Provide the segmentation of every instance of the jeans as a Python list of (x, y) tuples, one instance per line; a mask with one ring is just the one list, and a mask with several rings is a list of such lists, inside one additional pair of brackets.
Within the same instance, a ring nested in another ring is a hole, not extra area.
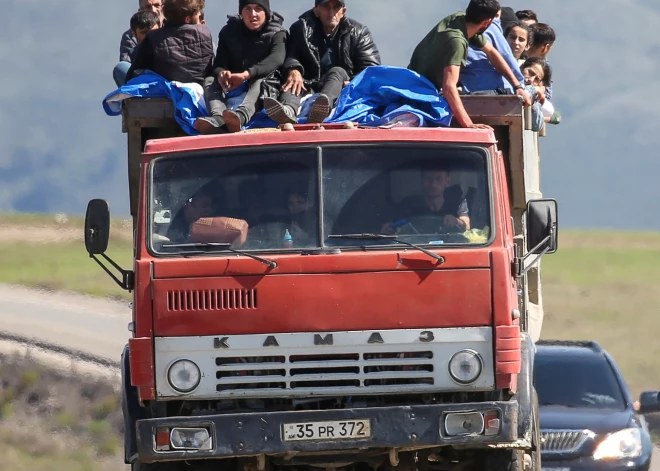
[(305, 93), (300, 95), (295, 95), (290, 92), (286, 92), (282, 93), (280, 100), (282, 104), (290, 106), (296, 114), (299, 112), (301, 101), (304, 94), (319, 92), (328, 96), (331, 108), (333, 107), (344, 86), (344, 83), (350, 80), (350, 78), (345, 70), (339, 67), (333, 67), (322, 77), (317, 88), (321, 90), (309, 90)]
[(113, 70), (113, 77), (116, 84), (118, 88), (126, 84), (126, 77), (129, 70), (131, 66), (130, 62), (123, 61), (118, 63)]
[[(209, 114), (215, 118), (219, 122), (220, 126), (224, 125), (224, 121), (222, 118), (223, 113), (227, 108), (225, 94), (220, 85), (217, 76), (213, 76), (205, 78), (204, 86), (205, 98)], [(262, 80), (258, 80), (250, 82), (248, 92), (240, 106), (234, 111), (240, 111), (244, 116), (246, 120), (244, 124), (248, 122), (256, 112), (261, 94), (261, 90)]]

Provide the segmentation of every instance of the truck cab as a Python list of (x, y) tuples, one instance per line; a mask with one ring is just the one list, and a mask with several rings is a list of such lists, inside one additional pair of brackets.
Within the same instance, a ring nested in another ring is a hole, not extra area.
[[(185, 463), (205, 469), (327, 468), (448, 469), (474, 465), (492, 469), (540, 469), (538, 405), (533, 385), (533, 356), (543, 321), (539, 258), (557, 250), (557, 202), (541, 198), (538, 175), (539, 157), (538, 134), (525, 129), (528, 121), (518, 97), (466, 97), (465, 104), (474, 121), (492, 125), (493, 131), (451, 128), (362, 128), (351, 123), (341, 125), (297, 126), (220, 136), (180, 136), (164, 100), (129, 100), (124, 109), (124, 129), (128, 134), (131, 207), (135, 223), (135, 262), (131, 270), (122, 270), (121, 285), (134, 293), (132, 335), (122, 356), (126, 462), (136, 469), (177, 469)], [(109, 213), (106, 203), (95, 199), (87, 209), (86, 242), (89, 255), (100, 261), (107, 246)]]

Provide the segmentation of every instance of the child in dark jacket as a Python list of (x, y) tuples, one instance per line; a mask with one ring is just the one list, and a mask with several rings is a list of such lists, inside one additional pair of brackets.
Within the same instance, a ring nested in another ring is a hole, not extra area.
[(148, 69), (168, 80), (186, 83), (197, 83), (202, 85), (206, 76), (210, 73), (213, 62), (213, 40), (208, 27), (200, 22), (200, 15), (205, 6), (205, 0), (165, 0), (163, 7), (165, 20), (162, 28), (149, 32), (140, 46), (127, 75), (128, 80)]
[[(212, 72), (205, 80), (205, 93), (208, 110), (212, 117), (198, 119), (194, 127), (203, 134), (240, 131), (261, 106), (262, 92), (268, 88), (267, 84), (279, 88), (279, 70), (285, 61), (287, 33), (281, 16), (271, 11), (269, 0), (239, 0), (240, 16), (230, 17), (226, 25), (219, 33), (217, 50)], [(239, 102), (235, 110), (231, 110), (230, 99), (238, 97)]]

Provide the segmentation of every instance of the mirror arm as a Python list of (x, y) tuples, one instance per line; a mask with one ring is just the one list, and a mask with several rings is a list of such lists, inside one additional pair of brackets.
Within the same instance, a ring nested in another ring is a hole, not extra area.
[(105, 254), (99, 254), (121, 274), (122, 278), (121, 280), (113, 273), (94, 255), (90, 253), (90, 257), (123, 289), (130, 292), (134, 289), (134, 275), (132, 271), (124, 270)]
[[(516, 277), (519, 278), (525, 275), (536, 263), (539, 260), (546, 254), (550, 251), (550, 247), (546, 247), (540, 254), (534, 254), (534, 252), (540, 248), (545, 244), (552, 240), (554, 230), (551, 230), (551, 233), (545, 238), (535, 247), (530, 250), (527, 255), (523, 257), (516, 260)], [(535, 257), (531, 262), (527, 263), (531, 257)]]

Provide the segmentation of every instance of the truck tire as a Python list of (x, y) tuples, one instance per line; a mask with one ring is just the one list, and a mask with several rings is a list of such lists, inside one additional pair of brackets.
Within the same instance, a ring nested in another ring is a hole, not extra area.
[(540, 417), (538, 396), (535, 388), (533, 388), (533, 421), (532, 444), (532, 448), (529, 452), (531, 459), (531, 471), (541, 471), (541, 444)]

